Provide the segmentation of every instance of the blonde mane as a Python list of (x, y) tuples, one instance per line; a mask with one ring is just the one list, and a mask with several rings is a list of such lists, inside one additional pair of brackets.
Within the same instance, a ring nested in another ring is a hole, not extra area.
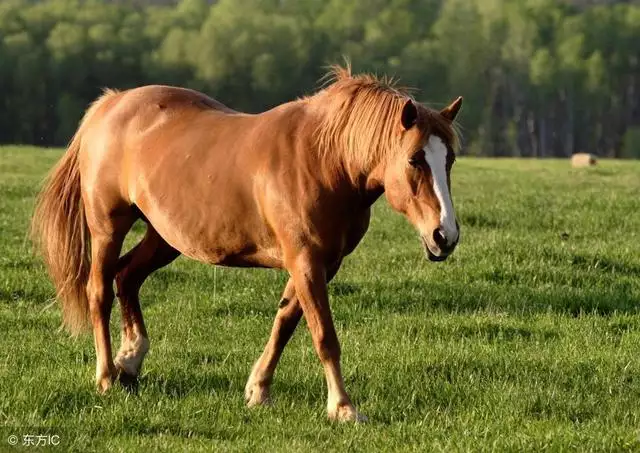
[(330, 84), (307, 101), (317, 102), (323, 114), (315, 134), (317, 148), (323, 157), (339, 154), (344, 162), (364, 170), (370, 169), (373, 164), (387, 158), (389, 154), (399, 149), (401, 130), (399, 122), (404, 104), (410, 99), (414, 101), (419, 111), (419, 127), (426, 131), (438, 134), (453, 146), (457, 146), (457, 134), (453, 127), (434, 111), (423, 106), (414, 100), (406, 88), (400, 88), (393, 79), (381, 78), (368, 74), (352, 76), (350, 67), (333, 66), (325, 78)]
[(341, 150), (341, 156), (344, 161), (363, 169), (369, 169), (373, 163), (385, 157), (385, 153), (396, 148), (400, 137), (398, 123), (402, 109), (409, 96), (405, 91), (396, 87), (394, 81), (385, 78), (379, 79), (369, 74), (352, 76), (350, 68), (334, 66), (325, 78), (331, 83), (326, 88), (314, 96), (319, 102), (324, 114), (316, 131), (316, 144), (322, 156), (327, 157)]

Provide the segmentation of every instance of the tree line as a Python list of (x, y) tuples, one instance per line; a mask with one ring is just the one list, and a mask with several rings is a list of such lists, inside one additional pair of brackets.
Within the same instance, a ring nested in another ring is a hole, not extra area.
[(182, 0), (173, 5), (83, 0), (5, 0), (0, 3), (0, 142), (63, 145), (70, 139), (87, 105), (106, 87), (123, 89), (150, 83), (174, 84), (201, 90), (235, 109), (257, 112), (314, 91), (327, 66), (349, 57), (356, 72), (364, 71), (396, 77), (404, 85), (416, 88), (415, 98), (437, 108), (458, 95), (466, 97), (460, 124), (467, 154), (493, 156), (565, 156), (581, 151), (612, 157), (640, 157), (640, 5), (617, 1), (587, 8), (556, 0), (218, 0)]

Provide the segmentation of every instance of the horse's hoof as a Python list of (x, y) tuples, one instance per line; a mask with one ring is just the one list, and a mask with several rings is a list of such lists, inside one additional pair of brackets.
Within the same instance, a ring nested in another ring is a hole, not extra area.
[(331, 420), (341, 422), (345, 422), (364, 423), (368, 421), (368, 418), (359, 412), (351, 405), (345, 405), (337, 407), (336, 409), (328, 411), (328, 418)]
[(245, 400), (247, 407), (266, 406), (270, 406), (271, 402), (268, 388), (257, 384), (249, 385), (245, 388)]
[(104, 376), (96, 379), (96, 388), (98, 393), (100, 394), (104, 394), (112, 387), (113, 383), (113, 376)]

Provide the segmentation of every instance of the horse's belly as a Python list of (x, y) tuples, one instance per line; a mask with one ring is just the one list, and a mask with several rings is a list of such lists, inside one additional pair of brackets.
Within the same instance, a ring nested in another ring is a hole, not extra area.
[(276, 248), (272, 248), (270, 249), (262, 249), (258, 251), (235, 254), (230, 254), (223, 257), (213, 257), (216, 264), (233, 267), (255, 267), (278, 268), (284, 268), (281, 252)]
[(205, 156), (189, 159), (180, 159), (177, 152), (158, 160), (155, 167), (139, 165), (138, 170), (129, 185), (130, 197), (164, 240), (184, 255), (202, 262), (232, 266), (282, 267), (282, 260), (280, 250), (276, 241), (261, 215), (251, 189), (251, 183), (238, 176), (230, 165), (208, 163)]
[(182, 203), (168, 203), (164, 200), (141, 195), (136, 201), (139, 208), (151, 224), (166, 242), (185, 256), (206, 263), (242, 267), (282, 267), (282, 253), (260, 219), (248, 212), (239, 213), (221, 206), (209, 205), (207, 207)]
[(282, 255), (277, 247), (260, 247), (254, 244), (248, 243), (226, 246), (222, 243), (208, 244), (191, 243), (186, 245), (184, 255), (202, 262), (232, 267), (253, 267), (282, 268), (283, 264)]
[(220, 231), (216, 234), (206, 233), (201, 231), (190, 234), (179, 228), (157, 228), (154, 223), (154, 227), (167, 242), (187, 257), (210, 264), (217, 264), (234, 267), (260, 267), (283, 268), (282, 254), (278, 248), (269, 244), (259, 244), (237, 231)]

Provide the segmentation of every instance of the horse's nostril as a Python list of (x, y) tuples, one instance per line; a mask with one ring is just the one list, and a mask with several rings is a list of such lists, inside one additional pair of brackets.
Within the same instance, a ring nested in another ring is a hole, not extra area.
[(436, 245), (441, 249), (445, 249), (447, 245), (447, 243), (446, 238), (442, 229), (438, 228), (434, 230), (433, 234), (433, 238)]

